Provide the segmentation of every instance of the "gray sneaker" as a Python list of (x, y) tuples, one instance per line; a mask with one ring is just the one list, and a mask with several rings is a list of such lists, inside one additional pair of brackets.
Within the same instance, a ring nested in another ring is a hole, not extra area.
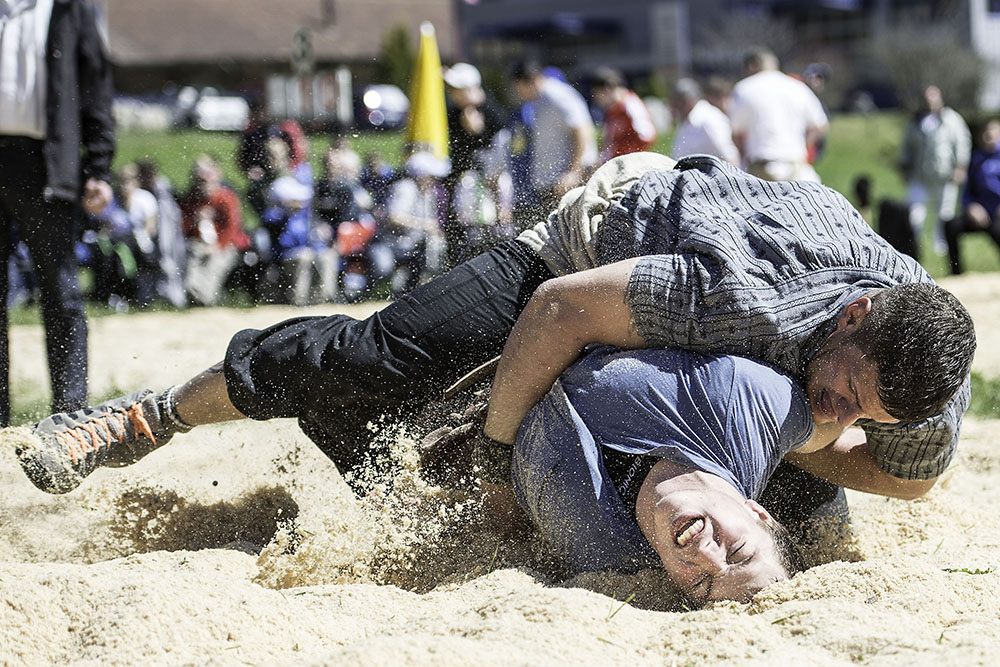
[(147, 454), (166, 443), (180, 429), (162, 415), (161, 404), (162, 396), (147, 389), (75, 412), (55, 414), (32, 426), (30, 442), (19, 444), (15, 450), (25, 473), (34, 485), (45, 492), (59, 494), (73, 490), (95, 469), (102, 466), (120, 467), (134, 463)]

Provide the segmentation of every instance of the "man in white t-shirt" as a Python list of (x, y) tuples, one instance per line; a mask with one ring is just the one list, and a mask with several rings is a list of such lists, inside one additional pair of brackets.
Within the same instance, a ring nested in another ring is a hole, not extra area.
[(700, 154), (715, 155), (739, 167), (740, 161), (740, 153), (733, 141), (731, 124), (726, 114), (703, 98), (700, 87), (692, 78), (681, 78), (675, 85), (671, 107), (678, 124), (670, 157), (677, 159), (691, 155)]
[(580, 93), (567, 83), (545, 75), (537, 62), (529, 61), (517, 64), (512, 73), (513, 89), (520, 101), (533, 104), (534, 120), (532, 131), (533, 146), (532, 183), (541, 196), (543, 209), (546, 213), (555, 207), (562, 195), (585, 181), (597, 161), (597, 149), (594, 125), (585, 100)]
[(777, 57), (767, 49), (755, 48), (745, 57), (744, 65), (747, 76), (735, 85), (729, 111), (735, 141), (743, 156), (746, 169), (753, 175), (770, 180), (810, 180), (818, 182), (819, 178), (808, 161), (808, 147), (827, 133), (828, 120), (819, 100), (806, 84), (779, 71)]

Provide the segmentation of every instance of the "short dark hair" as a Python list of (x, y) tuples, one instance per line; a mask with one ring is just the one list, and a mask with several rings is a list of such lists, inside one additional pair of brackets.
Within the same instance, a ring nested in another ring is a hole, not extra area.
[(765, 521), (764, 524), (774, 541), (779, 562), (787, 573), (788, 579), (807, 569), (806, 561), (798, 545), (787, 528), (782, 524), (775, 520), (773, 521)]
[(756, 46), (749, 49), (744, 57), (743, 63), (745, 68), (754, 67), (761, 70), (777, 70), (779, 66), (779, 61), (775, 53), (766, 47)]
[(871, 294), (872, 307), (853, 336), (853, 342), (876, 363), (879, 397), (886, 411), (893, 417), (903, 422), (915, 422), (940, 414), (946, 404), (959, 389), (969, 375), (976, 346), (975, 332), (971, 316), (955, 296), (937, 285), (926, 283), (898, 285)]
[(625, 85), (625, 80), (621, 72), (613, 68), (605, 66), (602, 66), (595, 69), (590, 75), (589, 80), (592, 87), (613, 88), (621, 87)]
[(511, 70), (511, 78), (516, 81), (530, 81), (541, 75), (543, 71), (540, 63), (537, 60), (527, 59), (515, 63)]

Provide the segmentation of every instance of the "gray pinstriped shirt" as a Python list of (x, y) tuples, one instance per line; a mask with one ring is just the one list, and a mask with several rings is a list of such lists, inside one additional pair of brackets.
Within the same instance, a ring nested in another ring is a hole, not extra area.
[[(650, 346), (677, 347), (703, 352), (730, 352), (771, 363), (803, 381), (806, 365), (835, 327), (837, 316), (846, 305), (870, 290), (905, 283), (933, 281), (913, 259), (900, 255), (879, 237), (840, 194), (821, 185), (804, 182), (763, 182), (715, 158), (697, 156), (680, 160), (674, 169), (649, 171), (608, 211), (596, 239), (601, 264), (641, 255), (628, 286), (628, 300), (640, 334)], [(953, 456), (969, 395), (968, 381), (940, 416), (917, 424), (890, 425), (861, 421), (871, 453), (885, 471), (903, 479), (927, 479), (941, 474)]]

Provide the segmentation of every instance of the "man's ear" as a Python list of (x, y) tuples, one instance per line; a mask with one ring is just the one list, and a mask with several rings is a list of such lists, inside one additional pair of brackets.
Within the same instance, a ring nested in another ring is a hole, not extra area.
[(755, 501), (749, 498), (745, 500), (745, 505), (761, 522), (769, 524), (775, 524), (776, 522), (767, 510), (761, 505)]
[(859, 327), (872, 308), (872, 303), (870, 297), (864, 296), (848, 304), (841, 313), (838, 319), (836, 331), (845, 331), (851, 333), (855, 332)]

